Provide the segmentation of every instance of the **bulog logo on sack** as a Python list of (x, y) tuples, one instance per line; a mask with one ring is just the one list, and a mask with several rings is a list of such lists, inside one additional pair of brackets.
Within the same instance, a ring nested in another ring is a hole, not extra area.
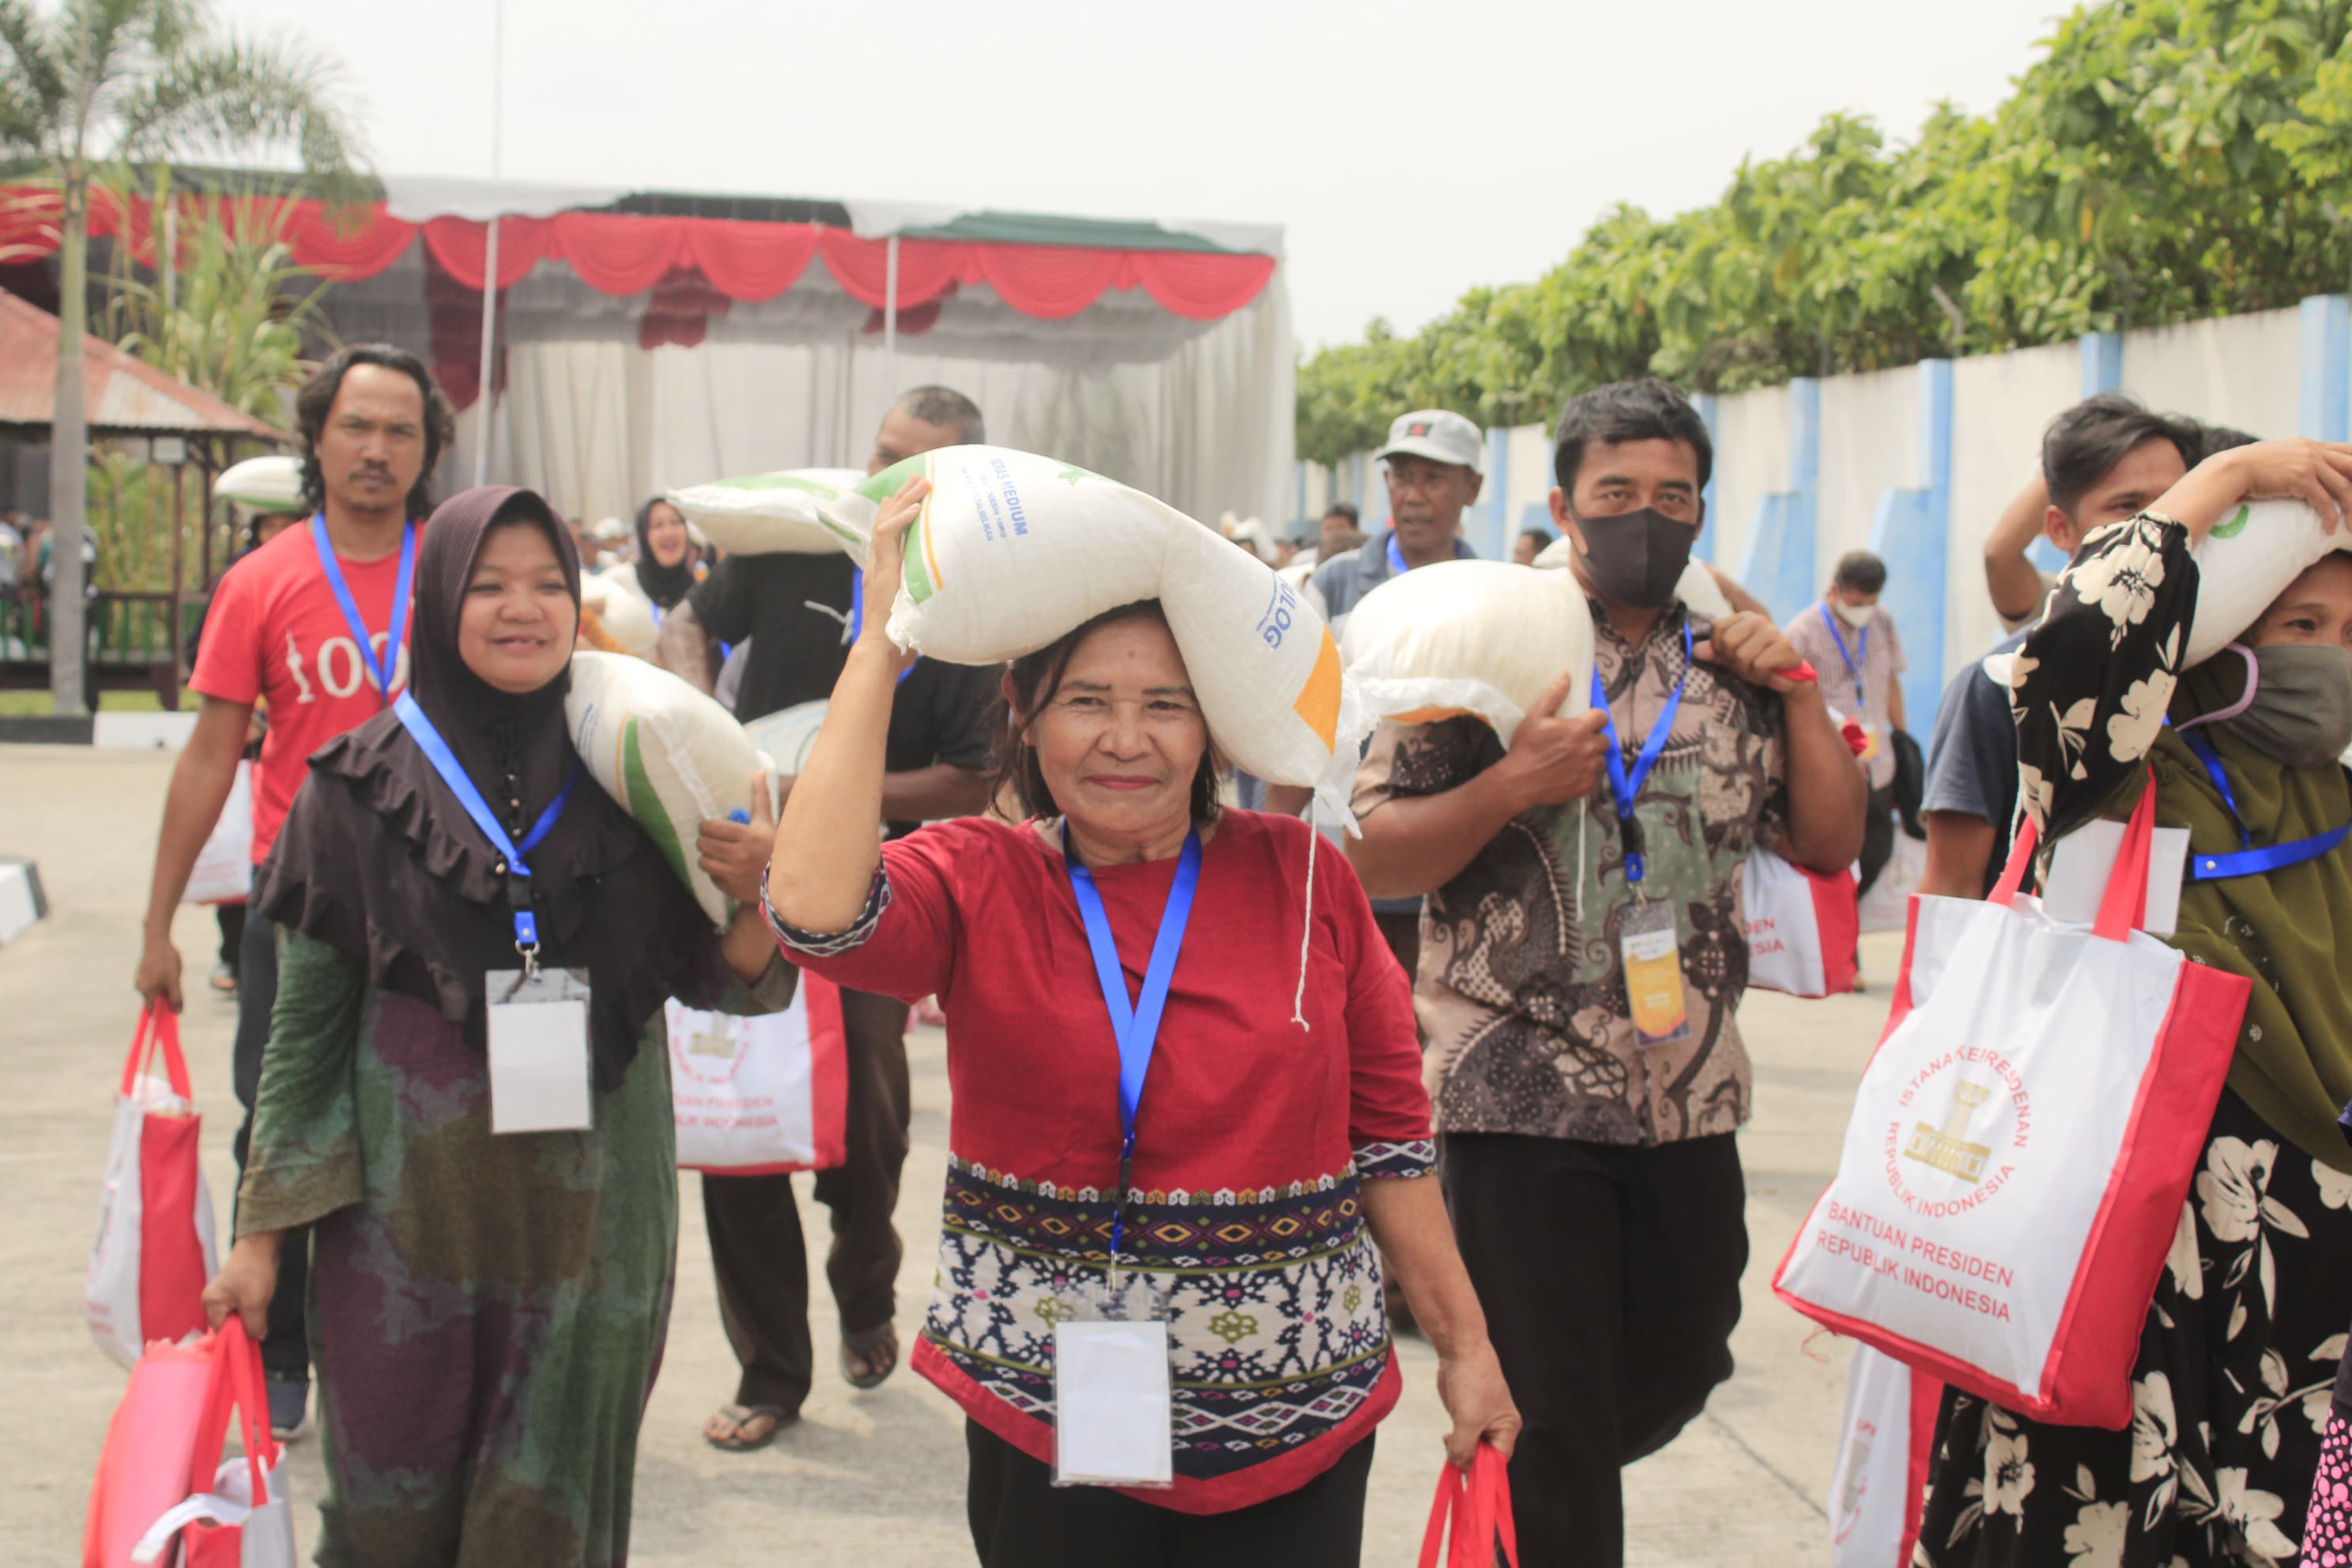
[[(1889, 1189), (1907, 1209), (1930, 1218), (1969, 1212), (1993, 1198), (2020, 1167), (2011, 1157), (2028, 1148), (2032, 1129), (2032, 1099), (2021, 1072), (2009, 1060), (1989, 1047), (1968, 1046), (1940, 1054), (1923, 1065), (1905, 1086), (1897, 1100), (1897, 1114), (1886, 1124), (1885, 1173)], [(1956, 1196), (1936, 1196), (1919, 1188), (1919, 1166), (1954, 1178), (1966, 1188)]]
[[(700, 1014), (682, 1009), (671, 1016), (669, 1033), (673, 1070), (696, 1083), (720, 1087), (732, 1082), (748, 1047), (747, 1034), (727, 1015)], [(697, 1028), (693, 1020), (701, 1019), (701, 1027)]]

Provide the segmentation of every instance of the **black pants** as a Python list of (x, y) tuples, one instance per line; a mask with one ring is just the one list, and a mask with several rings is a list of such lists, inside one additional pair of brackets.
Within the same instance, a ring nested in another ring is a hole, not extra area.
[(1873, 788), (1867, 795), (1864, 836), (1860, 856), (1857, 896), (1866, 896), (1893, 857), (1896, 828), (1894, 785), (1890, 784), (1883, 788)]
[[(1368, 1435), (1326, 1471), (1292, 1492), (1226, 1514), (1182, 1514), (1099, 1487), (1054, 1488), (1051, 1468), (972, 1422), (967, 1421), (969, 1521), (982, 1568), (1355, 1568), (1360, 1560), (1364, 1507), (1375, 1438)], [(1545, 1560), (1522, 1554), (1530, 1566)]]
[[(903, 1250), (893, 1220), (908, 1141), (910, 1094), (905, 1040), (908, 1006), (889, 997), (844, 990), (841, 994), (847, 1069), (844, 1165), (814, 1177), (814, 1196), (831, 1209), (832, 1243), (825, 1268), (845, 1333), (866, 1332), (893, 1321), (895, 1283)], [(808, 1255), (790, 1174), (753, 1176), (705, 1175), (701, 1187), (723, 1325), (742, 1370), (736, 1402), (797, 1413), (811, 1387), (814, 1359), (808, 1321)]]
[(230, 968), (233, 973), (241, 964), (241, 953), (247, 910), (246, 904), (224, 902), (215, 906), (216, 922), (220, 934), (218, 963)]
[(1409, 983), (1417, 980), (1417, 967), (1421, 943), (1419, 911), (1397, 911), (1375, 910), (1375, 921), (1390, 950), (1404, 972)]
[[(233, 1048), (233, 1088), (244, 1114), (232, 1146), (241, 1177), (247, 1157), (264, 1055), (278, 984), (276, 927), (250, 902), (246, 908), (238, 954), (238, 1018)], [(260, 1348), (265, 1369), (274, 1374), (308, 1378), (310, 1367), (305, 1310), (311, 1231), (306, 1226), (289, 1229), (281, 1237), (278, 1280), (268, 1312), (267, 1336)]]
[(1615, 1568), (1624, 1561), (1621, 1468), (1662, 1447), (1703, 1411), (1710, 1391), (1734, 1369), (1727, 1342), (1740, 1313), (1739, 1282), (1748, 1255), (1742, 1171), (1731, 1134), (1644, 1148), (1493, 1134), (1454, 1134), (1441, 1140), (1440, 1173), (1465, 1265), (1485, 1310), (1501, 1366), (1526, 1424), (1508, 1468), (1522, 1561), (1552, 1568)]

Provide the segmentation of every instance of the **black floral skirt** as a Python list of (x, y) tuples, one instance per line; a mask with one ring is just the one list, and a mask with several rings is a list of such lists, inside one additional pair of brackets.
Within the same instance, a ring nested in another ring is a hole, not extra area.
[(2053, 1426), (2021, 1416), (1973, 1395), (1946, 1392), (1915, 1561), (1918, 1568), (2173, 1568), (2177, 1565), (2295, 1563), (2352, 1313), (2352, 1179), (2288, 1143), (2232, 1093), (2224, 1092), (2144, 1329), (2134, 1372), (2134, 1419), (2126, 1431)]

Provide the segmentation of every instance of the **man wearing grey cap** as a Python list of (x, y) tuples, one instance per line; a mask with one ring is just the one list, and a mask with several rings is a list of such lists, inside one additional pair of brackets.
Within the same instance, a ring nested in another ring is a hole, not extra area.
[[(1381, 463), (1391, 503), (1391, 531), (1320, 563), (1308, 582), (1308, 596), (1337, 635), (1359, 601), (1377, 585), (1416, 566), (1475, 554), (1459, 535), (1462, 514), (1479, 497), (1483, 485), (1484, 434), (1473, 421), (1450, 410), (1424, 409), (1399, 415), (1375, 459)], [(1419, 952), (1421, 898), (1372, 900), (1376, 921), (1408, 976), (1414, 974)], [(1267, 792), (1266, 809), (1295, 814), (1305, 808), (1308, 791), (1275, 786)]]
[(1412, 568), (1473, 553), (1458, 536), (1462, 514), (1479, 496), (1483, 484), (1484, 435), (1476, 425), (1460, 414), (1433, 409), (1404, 413), (1392, 423), (1387, 443), (1377, 452), (1391, 500), (1391, 532), (1321, 563), (1310, 582), (1311, 594), (1336, 633), (1361, 597), (1380, 584)]

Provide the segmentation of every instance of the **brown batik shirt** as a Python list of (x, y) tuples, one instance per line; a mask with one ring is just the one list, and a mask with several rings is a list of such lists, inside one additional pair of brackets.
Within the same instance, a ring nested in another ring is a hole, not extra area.
[[(1683, 1041), (1645, 1048), (1635, 1044), (1619, 943), (1621, 924), (1638, 896), (1628, 883), (1613, 799), (1605, 782), (1580, 804), (1532, 809), (1513, 819), (1459, 875), (1430, 896), (1424, 911), (1415, 1007), (1428, 1045), (1424, 1067), (1439, 1133), (1498, 1132), (1643, 1147), (1734, 1131), (1748, 1118), (1752, 1073), (1735, 1017), (1749, 968), (1741, 898), (1742, 869), (1752, 845), (1777, 843), (1786, 828), (1783, 711), (1777, 695), (1703, 663), (1690, 662), (1682, 701), (1663, 750), (1635, 797), (1645, 842), (1644, 891), (1675, 905), (1689, 1030)], [(1464, 784), (1504, 756), (1505, 747), (1481, 720), (1459, 718), (1424, 725), (1382, 724), (1355, 780), (1353, 809), (1368, 817), (1396, 798), (1439, 794)], [(1637, 648), (1616, 635), (1595, 603), (1596, 661), (1629, 768), (1686, 667), (1680, 611), (1668, 611)]]

